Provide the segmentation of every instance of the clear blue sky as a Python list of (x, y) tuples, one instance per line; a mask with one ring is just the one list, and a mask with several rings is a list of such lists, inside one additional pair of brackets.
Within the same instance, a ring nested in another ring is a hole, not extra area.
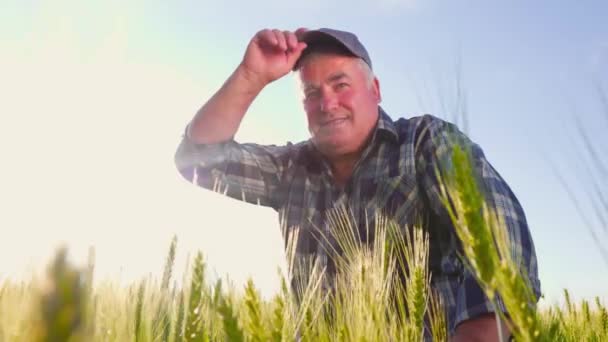
[[(188, 246), (192, 248), (217, 248), (217, 266), (228, 256), (230, 238), (215, 238), (216, 230), (193, 231), (202, 218), (233, 204), (184, 184), (174, 173), (172, 157), (184, 126), (201, 104), (218, 88), (240, 60), (251, 35), (263, 28), (331, 27), (355, 32), (370, 52), (383, 95), (383, 106), (394, 119), (430, 113), (452, 121), (458, 106), (455, 83), (458, 79), (465, 94), (470, 137), (482, 147), (490, 161), (508, 182), (524, 206), (536, 245), (543, 291), (554, 300), (565, 286), (577, 297), (608, 296), (608, 269), (551, 166), (555, 164), (575, 191), (585, 212), (592, 215), (583, 188), (589, 184), (580, 160), (581, 150), (573, 118), (579, 118), (604, 156), (608, 154), (608, 118), (592, 85), (598, 81), (608, 90), (608, 4), (604, 1), (512, 1), (508, 2), (464, 1), (379, 0), (290, 2), (277, 0), (249, 1), (228, 1), (119, 2), (35, 1), (0, 4), (0, 70), (9, 75), (0, 84), (9, 101), (0, 117), (4, 152), (13, 168), (5, 185), (14, 191), (0, 200), (17, 214), (6, 223), (36, 226), (40, 221), (26, 221), (28, 198), (55, 199), (51, 194), (78, 182), (106, 179), (109, 185), (85, 191), (78, 185), (61, 203), (73, 203), (74, 198), (107, 198), (82, 208), (82, 217), (71, 221), (74, 226), (93, 217), (108, 216), (99, 227), (120, 226), (126, 246), (152, 222), (163, 222), (156, 229), (159, 242), (154, 244), (160, 265), (170, 233), (197, 234)], [(250, 110), (237, 137), (243, 141), (280, 144), (307, 138), (304, 114), (299, 103), (294, 78), (287, 77), (269, 86)], [(229, 234), (264, 240), (276, 251), (282, 247), (275, 226), (260, 228), (266, 236), (235, 228)], [(43, 174), (56, 176), (63, 184), (28, 187)], [(63, 222), (63, 215), (48, 209), (54, 223)], [(50, 164), (54, 171), (33, 171), (37, 166)], [(114, 199), (124, 192), (129, 194), (119, 206)], [(264, 279), (271, 267), (257, 273), (256, 279)], [(52, 150), (64, 157), (53, 165)], [(238, 207), (237, 212), (246, 217), (251, 209)], [(602, 232), (599, 243), (608, 244), (608, 234)], [(280, 258), (277, 253), (257, 263)], [(275, 218), (264, 210), (265, 222)], [(30, 144), (18, 142), (29, 134)], [(48, 208), (47, 202), (40, 199), (37, 205)], [(215, 215), (215, 223), (228, 222)], [(242, 221), (225, 224), (242, 227)], [(82, 179), (83, 168), (91, 178)], [(70, 149), (81, 146), (76, 156)]]

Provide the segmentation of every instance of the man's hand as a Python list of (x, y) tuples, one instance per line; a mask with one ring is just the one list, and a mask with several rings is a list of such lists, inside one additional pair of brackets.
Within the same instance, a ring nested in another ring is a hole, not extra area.
[(301, 28), (294, 32), (265, 29), (256, 33), (248, 45), (243, 60), (239, 66), (250, 81), (255, 82), (262, 87), (271, 82), (285, 75), (291, 71), (297, 60), (301, 56), (302, 52), (306, 47), (306, 43), (299, 42), (297, 37), (308, 30)]
[[(496, 315), (493, 313), (489, 313), (463, 322), (457, 326), (454, 335), (450, 338), (450, 342), (496, 342), (500, 341), (498, 334), (498, 329), (496, 319)], [(507, 341), (507, 337), (509, 336), (509, 328), (502, 322), (501, 322), (503, 341)]]

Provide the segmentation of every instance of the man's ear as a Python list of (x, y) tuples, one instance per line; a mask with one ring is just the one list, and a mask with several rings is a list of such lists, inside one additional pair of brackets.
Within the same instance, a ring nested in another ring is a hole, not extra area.
[(380, 85), (379, 81), (377, 77), (374, 77), (373, 83), (372, 85), (372, 89), (376, 98), (378, 104), (379, 103), (380, 103), (382, 99), (381, 96)]

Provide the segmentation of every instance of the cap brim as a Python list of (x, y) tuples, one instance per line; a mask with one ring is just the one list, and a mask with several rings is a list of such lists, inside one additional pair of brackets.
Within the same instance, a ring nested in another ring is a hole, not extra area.
[(299, 40), (308, 44), (313, 44), (321, 42), (335, 42), (344, 45), (343, 43), (333, 36), (327, 33), (317, 30), (311, 30), (304, 32), (301, 36)]

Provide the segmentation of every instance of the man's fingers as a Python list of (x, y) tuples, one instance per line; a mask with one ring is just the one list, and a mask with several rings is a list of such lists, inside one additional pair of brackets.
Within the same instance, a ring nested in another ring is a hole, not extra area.
[(276, 52), (280, 51), (287, 54), (289, 63), (294, 63), (301, 55), (303, 51), (307, 46), (307, 44), (300, 41), (298, 35), (300, 35), (308, 29), (300, 28), (296, 32), (288, 31), (281, 31), (277, 29), (265, 29), (258, 32), (255, 38), (259, 46), (277, 51)]
[(289, 63), (293, 66), (300, 57), (301, 56), (303, 51), (307, 46), (307, 44), (303, 42), (298, 42), (296, 48), (291, 51), (292, 52), (288, 54), (288, 59)]
[(298, 28), (295, 32), (289, 31), (281, 31), (277, 29), (266, 29), (259, 31), (256, 35), (260, 43), (265, 46), (272, 47), (278, 49), (282, 51), (296, 51), (302, 47), (299, 43), (301, 39), (303, 34), (309, 29), (305, 28)]
[(274, 28), (273, 33), (276, 38), (278, 42), (277, 47), (283, 51), (286, 51), (287, 49), (287, 45), (286, 38), (283, 33), (279, 30)]
[(261, 30), (263, 31), (258, 32), (257, 37), (259, 38), (259, 42), (263, 45), (268, 46), (276, 46), (278, 45), (278, 41), (276, 37), (272, 31), (268, 29)]
[(283, 33), (285, 36), (287, 40), (287, 45), (289, 50), (293, 51), (297, 49), (298, 44), (298, 40), (295, 34), (296, 33), (294, 33), (290, 31), (283, 31)]

